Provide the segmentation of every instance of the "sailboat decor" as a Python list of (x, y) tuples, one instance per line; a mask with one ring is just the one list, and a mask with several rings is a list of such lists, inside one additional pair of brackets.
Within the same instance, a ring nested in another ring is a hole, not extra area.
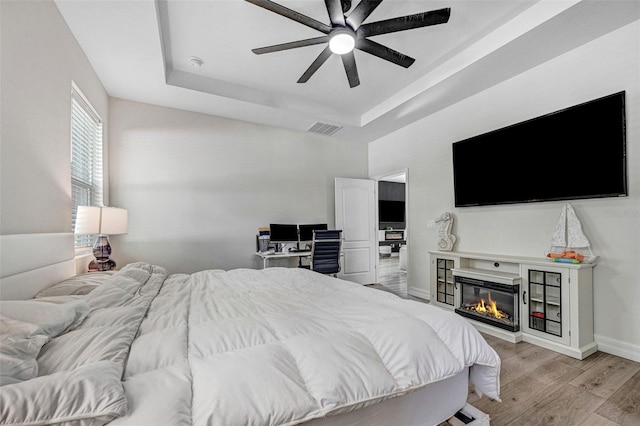
[[(571, 205), (567, 202), (562, 210), (551, 239), (551, 250), (546, 256), (557, 262), (572, 263), (592, 263), (598, 257), (593, 255), (591, 250), (589, 241), (582, 229), (582, 225)], [(573, 249), (588, 249), (589, 255), (580, 253)]]

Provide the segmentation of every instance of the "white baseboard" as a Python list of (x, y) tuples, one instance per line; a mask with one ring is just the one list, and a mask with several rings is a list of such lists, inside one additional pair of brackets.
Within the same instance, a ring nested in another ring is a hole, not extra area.
[(408, 287), (407, 291), (409, 295), (416, 297), (427, 300), (430, 300), (430, 292), (431, 291), (416, 287)]
[(573, 347), (560, 343), (549, 340), (545, 338), (530, 334), (523, 333), (522, 338), (523, 341), (529, 343), (551, 350), (558, 352), (577, 359), (582, 360), (594, 353), (599, 349), (597, 343), (593, 342), (582, 347), (578, 348)]
[(599, 335), (594, 335), (594, 339), (598, 346), (598, 350), (617, 356), (637, 362), (640, 362), (640, 345), (636, 345)]

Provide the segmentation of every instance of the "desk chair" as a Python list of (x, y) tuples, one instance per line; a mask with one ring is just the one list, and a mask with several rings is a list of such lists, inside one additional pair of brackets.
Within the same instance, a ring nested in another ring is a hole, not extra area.
[(342, 238), (342, 230), (313, 230), (313, 236), (310, 265), (306, 266), (302, 266), (320, 273), (336, 276), (340, 269), (340, 258)]

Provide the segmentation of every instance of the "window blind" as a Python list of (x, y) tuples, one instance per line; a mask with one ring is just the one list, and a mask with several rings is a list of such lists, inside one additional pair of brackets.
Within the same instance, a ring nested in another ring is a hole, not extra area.
[[(103, 204), (103, 165), (102, 120), (85, 98), (76, 88), (72, 86), (71, 107), (71, 174), (72, 196), (72, 230), (75, 229), (75, 225), (77, 213), (77, 206), (86, 205), (98, 206)], [(86, 235), (75, 235), (75, 247), (84, 247), (91, 246), (93, 237)]]

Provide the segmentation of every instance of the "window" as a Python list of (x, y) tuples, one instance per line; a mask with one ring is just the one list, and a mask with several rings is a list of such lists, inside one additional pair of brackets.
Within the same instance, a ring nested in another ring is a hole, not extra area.
[[(103, 149), (102, 136), (102, 120), (79, 90), (73, 84), (71, 100), (71, 173), (72, 195), (72, 230), (75, 229), (77, 207), (81, 205), (89, 205), (98, 206), (103, 204), (103, 166), (102, 153)], [(76, 235), (75, 240), (75, 247), (86, 247), (91, 246), (93, 237), (86, 235)]]

